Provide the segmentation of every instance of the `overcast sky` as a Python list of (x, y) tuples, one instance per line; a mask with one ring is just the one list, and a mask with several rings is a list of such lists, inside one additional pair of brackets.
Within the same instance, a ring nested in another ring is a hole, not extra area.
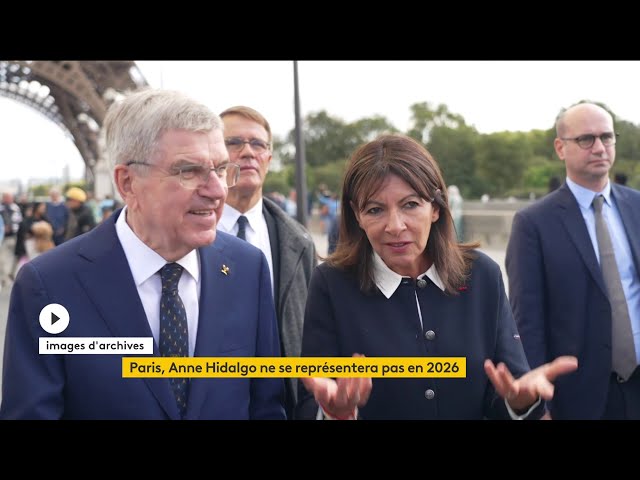
[[(640, 62), (561, 61), (521, 62), (495, 61), (337, 61), (303, 61), (298, 63), (302, 115), (323, 110), (348, 122), (375, 115), (383, 115), (400, 130), (406, 130), (410, 122), (410, 104), (427, 101), (434, 106), (442, 102), (483, 133), (508, 130), (519, 131), (549, 128), (560, 109), (585, 98), (606, 104), (621, 118), (640, 125)], [(254, 107), (268, 119), (275, 134), (283, 136), (294, 127), (293, 61), (248, 61), (154, 62), (142, 61), (137, 64), (151, 86), (182, 90), (203, 102), (218, 113), (230, 106), (242, 104)], [(0, 96), (0, 150), (3, 158), (0, 179), (57, 176), (68, 163), (72, 177), (82, 176), (83, 163), (74, 146), (56, 126), (35, 111)]]

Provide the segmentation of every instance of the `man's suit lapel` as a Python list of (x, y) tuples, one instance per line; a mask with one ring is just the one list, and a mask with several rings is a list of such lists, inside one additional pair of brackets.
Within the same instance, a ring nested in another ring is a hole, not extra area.
[[(115, 220), (121, 212), (117, 213), (89, 234), (93, 238), (88, 238), (78, 253), (91, 263), (87, 268), (79, 269), (76, 273), (88, 296), (96, 307), (98, 313), (107, 325), (113, 336), (120, 337), (153, 337), (125, 255), (115, 230)], [(176, 402), (168, 380), (163, 378), (144, 378), (145, 382), (163, 408), (171, 418), (179, 418)], [(154, 340), (154, 355), (159, 356), (158, 346)]]
[(267, 207), (267, 200), (263, 200), (263, 215), (267, 225), (271, 250), (273, 269), (273, 273), (274, 283), (273, 288), (274, 292), (274, 296), (278, 318), (281, 316), (281, 302), (279, 301), (280, 289), (280, 278), (282, 262), (280, 255), (280, 233), (277, 224), (273, 215)]
[[(219, 235), (212, 246), (199, 248), (201, 285), (199, 308), (198, 330), (194, 355), (196, 357), (215, 357), (220, 356), (224, 334), (224, 322), (222, 316), (226, 315), (224, 307), (229, 300), (229, 293), (228, 288), (225, 284), (237, 269), (237, 263), (229, 256), (224, 254), (226, 241)], [(207, 378), (191, 378), (187, 412), (188, 418), (201, 418), (200, 413), (208, 397), (212, 392), (212, 385), (215, 379)]]
[(225, 280), (236, 271), (236, 261), (224, 253), (224, 239), (218, 237), (212, 246), (199, 249), (200, 259), (201, 289), (200, 295), (199, 310), (198, 332), (195, 349), (195, 356), (215, 356), (220, 350), (223, 337), (223, 323), (219, 317), (224, 314), (224, 306), (228, 300), (226, 296)]
[[(263, 199), (263, 212), (267, 221), (272, 249), (272, 254), (274, 262), (274, 269), (278, 273), (275, 277), (275, 281), (278, 285), (276, 291), (276, 309), (279, 317), (281, 315), (280, 306), (283, 304), (304, 249), (304, 245), (285, 223), (276, 221), (277, 215), (287, 215), (280, 208), (268, 199)], [(278, 251), (275, 255), (273, 253), (274, 249)], [(277, 257), (277, 268), (275, 267), (276, 261)]]
[(276, 312), (280, 330), (280, 335), (283, 351), (292, 352), (299, 350), (299, 344), (295, 339), (299, 337), (295, 327), (292, 331), (292, 325), (284, 324), (283, 313), (283, 307), (291, 290), (295, 273), (298, 268), (305, 247), (301, 240), (295, 235), (284, 221), (276, 222), (277, 215), (287, 215), (275, 203), (265, 198), (263, 202), (263, 211), (268, 226), (272, 251), (277, 250), (276, 254), (272, 254), (274, 266), (274, 280), (276, 284), (274, 296), (275, 300)]
[(558, 191), (557, 201), (559, 209), (558, 214), (567, 231), (569, 236), (579, 252), (586, 266), (597, 285), (598, 285), (605, 295), (608, 295), (604, 284), (601, 271), (589, 235), (586, 225), (578, 204), (571, 191), (565, 183)]
[(640, 236), (637, 234), (640, 227), (640, 211), (637, 206), (632, 204), (628, 194), (624, 189), (620, 188), (616, 185), (612, 183), (612, 188), (618, 210), (624, 225), (625, 230), (630, 246), (636, 270), (640, 272)]

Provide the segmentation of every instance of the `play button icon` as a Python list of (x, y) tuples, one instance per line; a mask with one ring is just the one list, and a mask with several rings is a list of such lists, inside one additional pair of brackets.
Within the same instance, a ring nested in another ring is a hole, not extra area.
[(47, 333), (54, 334), (58, 334), (64, 331), (69, 326), (69, 314), (65, 307), (59, 304), (51, 303), (53, 304), (46, 305), (41, 311), (39, 317), (39, 322), (41, 326)]

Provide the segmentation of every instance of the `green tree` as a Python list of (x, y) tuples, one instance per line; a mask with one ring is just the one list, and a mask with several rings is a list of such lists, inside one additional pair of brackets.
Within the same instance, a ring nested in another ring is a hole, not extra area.
[[(357, 143), (357, 140), (354, 136), (353, 128), (340, 119), (331, 116), (324, 110), (317, 113), (312, 113), (306, 116), (304, 123), (304, 137), (306, 164), (313, 167), (338, 160), (347, 158), (354, 147)], [(295, 130), (292, 130), (288, 137), (291, 144), (295, 145)], [(288, 161), (292, 162), (295, 158), (290, 156)], [(293, 152), (295, 155), (295, 148)]]
[[(550, 176), (564, 177), (564, 165), (554, 152), (555, 124), (551, 121), (548, 129), (525, 132), (502, 132), (485, 135), (479, 134), (475, 128), (468, 126), (462, 116), (450, 111), (446, 105), (440, 104), (434, 107), (427, 102), (420, 102), (410, 106), (412, 122), (407, 134), (426, 145), (440, 165), (447, 184), (457, 184), (465, 198), (476, 198), (485, 192), (495, 196), (513, 195), (526, 196), (532, 191), (538, 195), (546, 192)], [(384, 116), (374, 116), (347, 123), (323, 110), (306, 116), (303, 123), (305, 142), (307, 187), (312, 193), (319, 183), (325, 183), (334, 191), (339, 190), (347, 160), (358, 146), (373, 139), (382, 133), (398, 131)], [(614, 116), (617, 131), (620, 135), (617, 146), (617, 159), (612, 172), (625, 172), (629, 177), (629, 185), (638, 188), (640, 183), (640, 127)], [(271, 172), (266, 184), (286, 191), (285, 187), (295, 187), (295, 131), (291, 130), (285, 139), (274, 138), (274, 157), (281, 159), (284, 171), (276, 176)]]
[(291, 167), (289, 166), (279, 171), (270, 171), (266, 177), (263, 187), (263, 193), (280, 192), (286, 196), (288, 192), (293, 185), (290, 179), (291, 175)]
[(445, 104), (439, 104), (434, 110), (428, 102), (422, 102), (416, 103), (410, 106), (412, 123), (407, 135), (425, 144), (430, 143), (431, 130), (436, 127), (447, 127), (451, 129), (457, 129), (462, 126), (466, 125), (464, 119), (461, 115), (450, 112), (448, 108)]
[(346, 161), (339, 161), (335, 162), (329, 163), (316, 167), (314, 170), (316, 185), (324, 183), (330, 190), (339, 194), (341, 190), (343, 178), (347, 163)]
[[(329, 188), (337, 191), (340, 187), (346, 162), (355, 149), (364, 142), (371, 140), (382, 133), (398, 131), (384, 116), (376, 116), (363, 118), (351, 123), (346, 123), (341, 119), (330, 116), (325, 110), (315, 113), (311, 113), (306, 116), (303, 125), (304, 130), (307, 188), (311, 191), (315, 190), (318, 183), (326, 183)], [(290, 187), (295, 187), (295, 130), (291, 130), (287, 137), (286, 141), (274, 140), (274, 156), (278, 155), (284, 165), (293, 167)]]
[(479, 133), (473, 128), (462, 124), (456, 129), (445, 126), (436, 126), (432, 128), (428, 148), (440, 166), (447, 185), (457, 185), (463, 197), (478, 197), (484, 192), (484, 186), (476, 175), (476, 144), (479, 139)]
[(541, 130), (537, 129), (526, 132), (531, 148), (532, 154), (537, 157), (543, 157), (549, 159), (557, 159), (554, 147), (554, 140), (556, 136), (555, 127), (552, 127), (546, 130)]
[(31, 197), (45, 197), (49, 195), (49, 191), (51, 190), (52, 186), (53, 185), (47, 184), (41, 184), (39, 185), (35, 185), (30, 187), (29, 192)]
[(477, 160), (477, 174), (485, 184), (487, 189), (486, 193), (492, 196), (503, 196), (506, 192), (523, 186), (523, 175), (527, 162), (533, 155), (526, 133), (518, 132), (499, 132), (493, 134), (483, 135), (478, 143)]
[(480, 136), (475, 128), (468, 126), (461, 115), (451, 112), (446, 105), (440, 104), (434, 108), (427, 102), (414, 103), (410, 108), (412, 124), (407, 134), (425, 145), (434, 156), (441, 167), (447, 185), (457, 185), (464, 197), (477, 197), (486, 191), (483, 179), (477, 175), (477, 146)]
[(370, 117), (361, 119), (349, 125), (353, 130), (358, 140), (357, 144), (362, 144), (373, 140), (381, 134), (393, 133), (397, 133), (398, 131), (385, 117), (377, 115), (379, 116)]
[(628, 185), (631, 185), (635, 180), (638, 163), (640, 159), (640, 131), (639, 127), (632, 123), (624, 120), (618, 120), (615, 127), (618, 136), (616, 146), (616, 160), (612, 169), (614, 173), (620, 172), (625, 174), (629, 177), (629, 181)]
[(552, 177), (556, 177), (560, 180), (564, 178), (565, 172), (564, 163), (557, 158), (551, 160), (545, 157), (533, 155), (528, 161), (523, 174), (523, 180), (521, 188), (514, 188), (506, 193), (519, 197), (527, 197), (530, 193), (534, 193), (537, 198), (548, 193), (549, 187), (549, 182)]

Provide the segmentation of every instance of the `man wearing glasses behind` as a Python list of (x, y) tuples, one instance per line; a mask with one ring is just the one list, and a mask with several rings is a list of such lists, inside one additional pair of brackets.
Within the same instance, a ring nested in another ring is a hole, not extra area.
[(509, 297), (530, 367), (535, 368), (560, 355), (575, 355), (578, 359), (578, 370), (556, 381), (554, 399), (548, 403), (552, 419), (640, 419), (640, 281), (638, 276), (640, 259), (640, 192), (611, 182), (609, 176), (616, 154), (616, 137), (612, 114), (594, 103), (579, 103), (561, 112), (556, 121), (555, 151), (566, 167), (566, 182), (558, 189), (516, 214), (506, 255), (506, 267), (509, 279)]
[[(229, 191), (219, 228), (223, 231), (239, 236), (262, 250), (269, 263), (283, 356), (300, 357), (305, 304), (312, 270), (317, 263), (315, 246), (309, 232), (272, 201), (263, 196), (263, 186), (272, 157), (271, 147), (272, 137), (269, 123), (259, 112), (247, 106), (236, 106), (226, 110), (220, 115), (224, 123), (225, 142), (231, 161), (240, 165), (241, 172), (237, 185)], [(292, 418), (297, 396), (297, 379), (287, 378), (286, 383), (286, 407), (288, 418)]]
[(107, 156), (114, 169), (114, 182), (126, 205), (97, 228), (39, 256), (21, 269), (12, 292), (5, 347), (1, 418), (44, 419), (284, 419), (284, 381), (277, 378), (123, 378), (122, 355), (38, 354), (38, 337), (52, 337), (42, 330), (60, 319), (38, 317), (46, 304), (59, 303), (69, 312), (69, 326), (57, 337), (153, 337), (153, 356), (241, 357), (280, 356), (280, 350), (268, 268), (264, 255), (257, 249), (216, 229), (229, 189), (235, 188), (240, 168), (229, 161), (219, 117), (205, 106), (175, 91), (146, 90), (131, 95), (110, 107), (104, 122)]

